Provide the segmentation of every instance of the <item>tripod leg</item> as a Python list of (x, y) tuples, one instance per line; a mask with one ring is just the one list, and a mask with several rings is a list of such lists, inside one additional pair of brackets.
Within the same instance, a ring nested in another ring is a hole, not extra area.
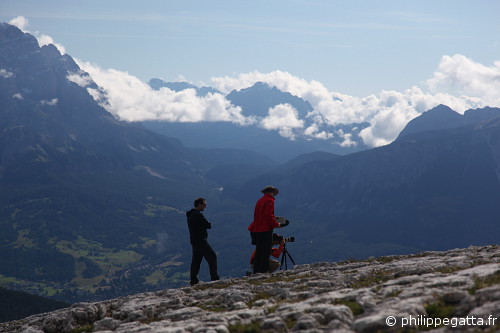
[(282, 253), (280, 268), (281, 271), (284, 263), (285, 265), (285, 271), (287, 268), (287, 259), (286, 257), (287, 251), (285, 247)]
[(294, 266), (295, 264), (296, 266), (295, 262), (289, 252), (287, 250), (287, 255), (288, 255), (290, 259)]

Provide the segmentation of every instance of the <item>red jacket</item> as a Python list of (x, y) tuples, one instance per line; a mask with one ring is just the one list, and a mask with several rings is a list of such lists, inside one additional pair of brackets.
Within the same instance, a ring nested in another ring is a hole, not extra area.
[(273, 196), (269, 194), (266, 194), (258, 200), (255, 207), (254, 212), (254, 220), (248, 228), (249, 231), (254, 232), (265, 232), (270, 231), (280, 226), (276, 219), (274, 215), (274, 202), (275, 200)]

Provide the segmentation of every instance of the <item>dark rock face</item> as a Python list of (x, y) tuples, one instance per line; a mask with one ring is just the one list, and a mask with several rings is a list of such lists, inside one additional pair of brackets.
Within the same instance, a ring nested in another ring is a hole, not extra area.
[[(192, 200), (192, 194), (179, 194), (180, 182), (186, 187), (202, 182), (197, 154), (185, 148), (178, 140), (153, 133), (135, 125), (119, 122), (93, 99), (88, 90), (67, 78), (74, 73), (87, 82), (87, 87), (98, 89), (87, 74), (82, 72), (70, 56), (62, 54), (52, 45), (40, 47), (35, 38), (4, 22), (0, 27), (0, 233), (2, 237), (0, 263), (0, 274), (29, 282), (56, 281), (66, 286), (79, 274), (83, 279), (99, 276), (103, 271), (96, 260), (86, 262), (61, 250), (60, 245), (66, 242), (72, 243), (80, 237), (100, 243), (105, 248), (121, 248), (143, 237), (153, 239), (166, 228), (158, 223), (171, 218), (144, 215), (144, 207), (152, 200), (157, 200), (175, 207)], [(142, 248), (144, 259), (155, 257), (155, 253)], [(17, 244), (19, 232), (30, 235)], [(85, 272), (77, 272), (74, 265), (85, 265)], [(142, 223), (129, 223), (136, 215)], [(179, 229), (185, 225), (173, 227), (169, 230)], [(127, 224), (137, 231), (131, 232)], [(174, 248), (182, 248), (178, 242)]]
[(188, 166), (189, 154), (177, 140), (154, 134), (139, 127), (118, 121), (95, 101), (86, 89), (68, 79), (68, 75), (75, 74), (85, 77), (89, 82), (88, 88), (99, 89), (87, 74), (83, 72), (69, 55), (61, 55), (54, 45), (48, 45), (40, 48), (35, 38), (4, 22), (0, 27), (0, 69), (3, 73), (0, 79), (0, 102), (2, 106), (0, 110), (0, 180), (2, 172), (21, 159), (36, 159), (38, 155), (54, 168), (57, 163), (61, 172), (71, 170), (101, 172), (105, 170), (120, 168), (133, 168), (143, 164), (153, 168), (166, 168), (172, 171), (189, 170), (186, 176), (195, 176)]
[(69, 308), (34, 316), (15, 322), (0, 324), (0, 332), (71, 332), (76, 330), (102, 332), (234, 332), (248, 331), (291, 332), (297, 331), (324, 332), (338, 331), (347, 332), (399, 332), (407, 330), (439, 328), (439, 332), (451, 331), (457, 327), (466, 332), (495, 330), (499, 328), (500, 304), (500, 246), (487, 246), (452, 250), (444, 252), (428, 252), (416, 255), (384, 257), (355, 262), (321, 263), (297, 266), (292, 270), (237, 279), (229, 279), (199, 285), (193, 288), (170, 289), (120, 298), (98, 303), (78, 303)]

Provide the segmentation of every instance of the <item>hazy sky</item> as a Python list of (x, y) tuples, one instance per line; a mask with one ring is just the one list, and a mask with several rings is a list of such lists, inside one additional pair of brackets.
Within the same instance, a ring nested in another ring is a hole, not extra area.
[[(53, 41), (74, 58), (108, 94), (110, 111), (125, 120), (158, 119), (174, 121), (223, 120), (244, 123), (256, 120), (243, 119), (238, 109), (230, 105), (222, 94), (201, 99), (191, 93), (153, 92), (144, 83), (155, 76), (168, 81), (185, 80), (198, 85), (210, 85), (224, 92), (247, 87), (258, 81), (263, 81), (308, 100), (314, 107), (313, 128), (296, 117), (296, 111), (286, 106), (270, 111), (270, 119), (261, 121), (261, 126), (292, 124), (296, 127), (283, 128), (283, 134), (300, 130), (315, 138), (326, 138), (334, 134), (320, 131), (321, 125), (368, 121), (373, 125), (361, 133), (365, 143), (376, 146), (392, 141), (409, 120), (440, 103), (447, 104), (460, 113), (469, 108), (500, 105), (500, 0), (439, 0), (395, 1), (273, 0), (232, 1), (106, 0), (0, 0), (0, 21), (10, 22), (37, 36), (41, 44)], [(73, 76), (73, 80), (84, 86), (86, 78)]]
[(254, 71), (267, 72), (278, 70), (287, 72), (307, 80), (318, 80), (330, 90), (361, 97), (385, 90), (403, 90), (428, 79), (436, 69), (442, 56), (461, 54), (487, 66), (500, 59), (500, 0), (474, 0), (361, 1), (303, 0), (279, 1), (273, 0), (231, 1), (107, 0), (0, 0), (0, 20), (7, 22), (18, 16), (25, 16), (30, 22), (28, 30), (46, 34), (65, 47), (70, 56), (127, 72), (145, 81), (157, 76), (167, 80), (174, 80), (181, 76), (196, 84), (200, 82), (210, 83), (210, 77), (232, 75)]

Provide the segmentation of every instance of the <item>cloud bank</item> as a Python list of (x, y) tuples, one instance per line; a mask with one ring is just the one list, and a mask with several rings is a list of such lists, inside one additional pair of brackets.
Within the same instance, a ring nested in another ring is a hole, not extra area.
[[(402, 91), (382, 91), (376, 95), (357, 97), (330, 91), (318, 81), (308, 81), (286, 72), (277, 70), (269, 73), (251, 72), (233, 76), (215, 77), (211, 79), (212, 86), (221, 92), (198, 96), (193, 88), (178, 92), (165, 88), (154, 90), (137, 78), (125, 72), (112, 69), (103, 69), (97, 65), (75, 59), (83, 71), (79, 73), (70, 73), (67, 79), (87, 89), (98, 102), (119, 119), (127, 121), (160, 120), (176, 122), (224, 121), (245, 125), (255, 125), (270, 130), (276, 130), (284, 137), (293, 140), (300, 136), (310, 139), (326, 140), (335, 138), (341, 146), (355, 146), (356, 142), (352, 134), (334, 127), (341, 125), (357, 123), (370, 123), (359, 134), (365, 144), (372, 147), (384, 145), (393, 141), (410, 120), (439, 104), (445, 104), (461, 114), (468, 109), (489, 106), (500, 108), (500, 60), (488, 66), (476, 62), (463, 55), (443, 56), (431, 78), (424, 82)], [(267, 118), (243, 117), (241, 108), (231, 104), (224, 96), (229, 92), (250, 87), (257, 82), (263, 82), (308, 101), (314, 109), (302, 120), (298, 113), (290, 104), (282, 104), (268, 110)], [(50, 36), (33, 32), (40, 45), (54, 44), (63, 55), (66, 51), (63, 46), (54, 42)], [(19, 16), (8, 22), (26, 32), (30, 22), (25, 17)], [(0, 68), (0, 77), (7, 80), (12, 73)], [(101, 88), (96, 89), (94, 82)]]
[[(462, 55), (443, 56), (433, 76), (423, 83), (422, 87), (414, 86), (401, 92), (395, 91), (383, 91), (376, 95), (357, 97), (330, 91), (319, 82), (305, 80), (283, 71), (275, 71), (268, 73), (253, 72), (241, 74), (236, 77), (215, 77), (211, 79), (213, 87), (222, 92), (201, 97), (196, 95), (194, 88), (176, 92), (165, 88), (155, 91), (146, 84), (128, 73), (110, 69), (103, 69), (96, 65), (80, 61), (77, 62), (105, 92), (107, 100), (106, 108), (120, 119), (128, 121), (161, 120), (176, 122), (228, 121), (244, 125), (254, 124), (269, 130), (276, 130), (284, 137), (294, 140), (300, 135), (311, 138), (322, 139), (341, 138), (340, 145), (348, 147), (356, 144), (351, 133), (332, 129), (336, 125), (369, 122), (370, 126), (360, 131), (359, 135), (365, 144), (372, 147), (384, 145), (392, 142), (411, 119), (440, 104), (446, 104), (456, 111), (462, 113), (468, 109), (489, 106), (500, 107), (500, 60), (489, 67), (478, 63)], [(263, 82), (304, 99), (311, 103), (313, 110), (304, 119), (300, 119), (297, 111), (291, 105), (283, 104), (268, 110), (268, 116), (262, 119), (243, 117), (240, 108), (230, 104), (225, 95), (233, 90), (238, 90), (252, 86), (257, 82)], [(82, 85), (87, 84), (89, 77), (74, 76), (72, 80)], [(92, 91), (93, 96), (102, 98), (97, 91)]]
[[(292, 140), (300, 136), (312, 139), (340, 139), (339, 145), (347, 147), (357, 145), (352, 134), (334, 127), (345, 124), (367, 123), (371, 125), (360, 131), (359, 135), (367, 146), (380, 146), (392, 142), (411, 119), (440, 104), (445, 104), (461, 114), (468, 109), (488, 106), (500, 108), (500, 60), (489, 66), (475, 62), (463, 55), (443, 56), (432, 77), (420, 84), (401, 91), (382, 91), (376, 95), (357, 97), (330, 91), (317, 80), (308, 81), (283, 71), (278, 70), (268, 73), (253, 72), (240, 74), (236, 76), (215, 77), (211, 79), (212, 86), (221, 92), (198, 96), (193, 88), (178, 92), (165, 88), (154, 90), (137, 78), (125, 72), (112, 69), (104, 69), (95, 64), (76, 60), (83, 72), (69, 74), (68, 79), (83, 87), (104, 107), (118, 118), (127, 121), (160, 120), (175, 122), (225, 121), (243, 125), (255, 125), (270, 130), (276, 130), (283, 136)], [(229, 92), (250, 87), (257, 82), (263, 82), (308, 101), (314, 109), (302, 120), (298, 113), (290, 104), (282, 104), (268, 110), (268, 115), (263, 118), (242, 116), (241, 108), (231, 104), (225, 97)], [(52, 37), (35, 32), (40, 45), (54, 44), (63, 55), (65, 51), (64, 46), (54, 43)], [(9, 22), (26, 32), (30, 22), (24, 17), (20, 15)], [(7, 80), (12, 73), (0, 68), (0, 77)], [(94, 82), (101, 88), (96, 89)]]
[(127, 121), (160, 120), (176, 122), (223, 121), (229, 121), (243, 125), (252, 123), (252, 119), (241, 115), (241, 108), (233, 106), (221, 93), (210, 93), (202, 97), (196, 95), (195, 89), (187, 89), (177, 93), (165, 87), (155, 91), (147, 84), (128, 73), (112, 69), (104, 69), (94, 64), (75, 59), (80, 68), (89, 74), (93, 81), (104, 90), (104, 97), (103, 92), (90, 86), (92, 82), (85, 73), (73, 73), (68, 76), (69, 80), (87, 88), (93, 97), (98, 101), (110, 112), (120, 119)]
[[(378, 146), (387, 144), (393, 141), (408, 122), (422, 113), (440, 104), (445, 104), (461, 114), (468, 109), (489, 106), (500, 107), (500, 61), (495, 62), (492, 66), (484, 66), (462, 55), (443, 56), (432, 78), (423, 83), (422, 87), (414, 86), (402, 92), (394, 91), (383, 91), (379, 94), (362, 97), (356, 97), (328, 91), (322, 84), (316, 81), (309, 82), (282, 71), (275, 71), (267, 74), (256, 72), (241, 74), (237, 77), (219, 77), (211, 79), (215, 88), (225, 92), (250, 86), (255, 82), (260, 81), (276, 86), (280, 90), (287, 91), (310, 102), (314, 110), (309, 116), (315, 123), (306, 129), (305, 134), (313, 134), (319, 125), (333, 125), (367, 122), (372, 125), (360, 132), (361, 139), (369, 146)], [(335, 134), (345, 137), (342, 145), (348, 146), (353, 144), (352, 138), (341, 131)], [(322, 132), (323, 138), (331, 137), (332, 133)]]

